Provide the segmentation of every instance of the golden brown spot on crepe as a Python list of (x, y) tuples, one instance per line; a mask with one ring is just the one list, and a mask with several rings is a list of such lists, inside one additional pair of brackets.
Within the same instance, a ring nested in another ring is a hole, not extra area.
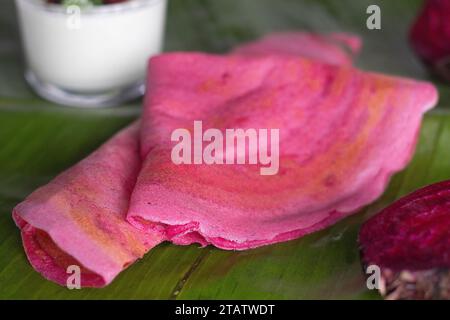
[(304, 81), (305, 85), (309, 90), (314, 91), (319, 91), (322, 86), (322, 79), (314, 75), (316, 71), (317, 66), (311, 61), (304, 59), (299, 59), (296, 64), (296, 68), (292, 68), (292, 71), (296, 69), (295, 74), (292, 74), (294, 81), (298, 81), (299, 73), (303, 81)]
[(272, 90), (274, 89), (270, 90), (267, 90), (263, 93), (261, 95), (255, 102), (255, 107), (262, 110), (266, 110), (273, 106), (274, 101), (276, 96), (276, 90)]
[[(355, 105), (363, 107), (367, 106), (368, 114), (367, 120), (361, 132), (353, 142), (345, 141), (341, 144), (334, 144), (328, 152), (326, 157), (318, 157), (309, 169), (318, 173), (308, 189), (310, 194), (316, 194), (318, 188), (322, 188), (320, 181), (326, 180), (326, 176), (332, 174), (335, 176), (337, 181), (343, 181), (345, 177), (341, 176), (348, 173), (347, 167), (353, 167), (358, 160), (363, 148), (366, 146), (368, 138), (375, 127), (379, 122), (386, 107), (386, 102), (393, 88), (387, 83), (385, 78), (377, 78), (375, 82), (365, 81), (362, 90), (358, 97), (358, 101), (354, 101)], [(322, 170), (331, 166), (334, 170)], [(375, 88), (370, 88), (372, 84)], [(332, 167), (330, 164), (332, 161)]]
[[(68, 199), (73, 199), (73, 193), (66, 196), (62, 195), (58, 196), (57, 205), (61, 211), (68, 215), (73, 222), (77, 224), (80, 229), (89, 237), (99, 244), (106, 253), (116, 261), (120, 261), (127, 262), (141, 256), (145, 253), (146, 249), (140, 240), (130, 232), (126, 232), (126, 227), (120, 227), (126, 223), (117, 213), (110, 212), (106, 209), (97, 207), (89, 201), (83, 200), (79, 201), (74, 208)], [(98, 212), (98, 216), (107, 217), (110, 221), (108, 226), (114, 226), (115, 234), (111, 234), (99, 227), (103, 223), (90, 213), (93, 210)], [(87, 193), (87, 185), (82, 188)], [(121, 244), (117, 239), (123, 240)]]
[(233, 82), (228, 82), (221, 78), (217, 79), (216, 78), (212, 78), (205, 81), (199, 85), (197, 90), (201, 92), (202, 93), (211, 93), (226, 96), (230, 96), (234, 94), (236, 90), (236, 88)]

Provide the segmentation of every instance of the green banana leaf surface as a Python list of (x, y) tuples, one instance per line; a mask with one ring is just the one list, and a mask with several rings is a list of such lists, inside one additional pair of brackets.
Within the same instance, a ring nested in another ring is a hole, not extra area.
[[(384, 195), (375, 203), (331, 227), (298, 240), (241, 252), (225, 251), (211, 247), (160, 245), (122, 273), (111, 285), (102, 289), (69, 290), (47, 281), (30, 266), (23, 251), (19, 232), (11, 218), (11, 209), (28, 194), (90, 153), (113, 134), (140, 115), (142, 101), (136, 101), (114, 108), (90, 110), (62, 107), (39, 98), (29, 89), (23, 78), (24, 67), (13, 0), (0, 1), (0, 299), (381, 299), (377, 292), (368, 290), (360, 262), (357, 238), (359, 227), (366, 219), (399, 197), (421, 186), (450, 177), (450, 87), (430, 77), (409, 47), (407, 39), (408, 30), (421, 5), (421, 1), (405, 0), (187, 0), (170, 0), (167, 25), (166, 50), (197, 50), (211, 52), (225, 52), (237, 44), (273, 31), (300, 29), (320, 32), (343, 31), (358, 33), (364, 39), (364, 49), (356, 64), (360, 68), (434, 81), (440, 90), (441, 99), (438, 107), (426, 115), (414, 159), (406, 169), (394, 177)], [(380, 5), (382, 15), (382, 30), (368, 30), (366, 26), (367, 7), (372, 4)]]

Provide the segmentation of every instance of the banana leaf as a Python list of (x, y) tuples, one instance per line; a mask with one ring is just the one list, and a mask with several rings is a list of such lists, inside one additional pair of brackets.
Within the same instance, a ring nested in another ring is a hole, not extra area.
[[(357, 63), (360, 68), (435, 81), (440, 90), (441, 98), (439, 107), (426, 115), (415, 156), (408, 168), (394, 177), (384, 195), (371, 206), (331, 227), (298, 240), (241, 252), (225, 251), (210, 247), (201, 249), (195, 246), (183, 247), (165, 244), (159, 246), (125, 271), (108, 288), (71, 290), (47, 281), (32, 269), (25, 256), (18, 231), (11, 218), (11, 209), (29, 193), (87, 155), (115, 132), (139, 116), (141, 107), (140, 99), (114, 109), (82, 110), (62, 107), (38, 98), (28, 87), (23, 78), (24, 69), (13, 0), (0, 2), (0, 299), (379, 299), (377, 292), (368, 289), (360, 263), (357, 236), (361, 223), (393, 200), (423, 185), (450, 178), (450, 87), (431, 78), (408, 46), (407, 32), (422, 2), (417, 0), (281, 0), (170, 0), (166, 44), (166, 50), (198, 50), (210, 52), (225, 52), (237, 44), (272, 31), (299, 29), (322, 32), (339, 31), (355, 32), (364, 39), (364, 49)], [(379, 5), (382, 13), (382, 30), (368, 30), (366, 26), (366, 8), (373, 3)]]

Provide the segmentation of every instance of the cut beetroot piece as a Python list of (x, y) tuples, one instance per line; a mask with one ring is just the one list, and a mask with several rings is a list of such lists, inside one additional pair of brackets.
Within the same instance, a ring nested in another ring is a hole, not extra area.
[(380, 267), (382, 279), (380, 289), (381, 294), (387, 298), (394, 299), (450, 299), (450, 181), (445, 181), (421, 189), (397, 201), (370, 219), (362, 226), (359, 236), (362, 260), (365, 268), (371, 265)]
[(431, 71), (447, 81), (450, 81), (450, 0), (427, 0), (421, 13), (412, 27), (410, 35), (410, 42), (419, 57), (430, 67)]

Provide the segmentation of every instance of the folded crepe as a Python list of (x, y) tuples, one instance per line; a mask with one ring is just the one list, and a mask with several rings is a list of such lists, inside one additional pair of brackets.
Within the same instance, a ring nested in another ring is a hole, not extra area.
[[(32, 266), (46, 278), (64, 286), (68, 278), (67, 267), (71, 265), (81, 266), (81, 283), (82, 287), (99, 287), (109, 284), (116, 275), (154, 246), (166, 238), (165, 228), (158, 223), (154, 224), (152, 232), (148, 232), (151, 223), (147, 221), (147, 234), (133, 227), (125, 219), (130, 198), (141, 163), (139, 152), (139, 124), (136, 123), (120, 132), (90, 156), (56, 178), (47, 185), (35, 191), (13, 209), (13, 218), (20, 229), (26, 254)], [(299, 46), (298, 55), (312, 44), (305, 36), (299, 37), (292, 33)], [(321, 50), (330, 50), (337, 55), (342, 56), (340, 47), (335, 49), (315, 46), (308, 50), (310, 57), (315, 49), (317, 57), (322, 56)], [(289, 46), (294, 39), (283, 36), (284, 41), (278, 41), (279, 51), (284, 46)], [(253, 49), (258, 47), (259, 41), (252, 44)], [(355, 36), (349, 35), (343, 38), (355, 39)]]
[[(413, 151), (421, 116), (436, 100), (436, 91), (428, 84), (364, 73), (350, 68), (335, 67), (310, 60), (294, 58), (296, 49), (299, 55), (312, 44), (300, 37), (305, 43), (294, 50), (275, 47), (280, 51), (274, 54), (267, 48), (264, 39), (253, 44), (253, 48), (262, 48), (252, 56), (245, 48), (227, 57), (198, 54), (168, 54), (152, 59), (149, 67), (148, 88), (143, 119), (115, 136), (90, 156), (33, 193), (13, 210), (13, 216), (21, 231), (26, 254), (33, 267), (45, 277), (62, 285), (66, 285), (68, 265), (79, 265), (82, 271), (81, 286), (100, 287), (106, 285), (120, 272), (164, 239), (180, 244), (199, 243), (203, 245), (211, 244), (228, 249), (244, 249), (291, 239), (327, 226), (376, 198), (383, 190), (390, 175), (405, 166)], [(206, 128), (280, 128), (280, 169), (276, 176), (260, 176), (258, 166), (244, 165), (223, 166), (189, 165), (174, 165), (170, 159), (171, 133), (176, 128), (192, 128), (193, 120), (202, 120)], [(322, 50), (330, 50), (341, 57), (342, 49), (335, 50), (317, 45), (309, 58), (323, 58)], [(277, 43), (280, 47), (291, 45), (292, 39), (284, 37), (285, 41)]]
[(136, 123), (116, 135), (92, 154), (56, 178), (48, 184), (36, 190), (26, 200), (15, 207), (13, 213), (14, 220), (21, 230), (22, 238), (25, 251), (32, 266), (45, 277), (61, 285), (65, 285), (68, 278), (67, 268), (73, 264), (81, 268), (81, 287), (101, 287), (110, 283), (116, 275), (162, 240), (162, 235), (157, 232), (146, 234), (135, 229), (125, 220), (130, 194), (133, 188), (140, 166), (138, 130), (140, 126)]
[(359, 54), (362, 44), (360, 38), (356, 35), (345, 33), (336, 33), (322, 34), (303, 32), (283, 32), (279, 33), (272, 33), (267, 35), (256, 41), (241, 45), (231, 52), (235, 54), (246, 55), (254, 57), (260, 55), (275, 54), (287, 56), (300, 56), (335, 65), (351, 65), (355, 57)]
[[(384, 190), (392, 174), (404, 168), (412, 156), (423, 114), (437, 102), (437, 92), (431, 84), (359, 71), (351, 67), (334, 66), (302, 58), (278, 55), (266, 55), (255, 57), (237, 55), (219, 56), (196, 53), (170, 53), (151, 59), (148, 74), (149, 91), (146, 97), (141, 134), (141, 151), (144, 161), (132, 194), (127, 219), (138, 228), (151, 233), (156, 226), (165, 228), (167, 238), (177, 244), (200, 243), (204, 245), (210, 244), (225, 249), (246, 249), (296, 238), (323, 228), (352, 213), (378, 198)], [(215, 127), (223, 132), (227, 129), (279, 129), (279, 172), (275, 175), (260, 175), (261, 165), (174, 164), (171, 160), (171, 151), (176, 143), (171, 141), (171, 133), (180, 127), (193, 132), (194, 121), (202, 121), (203, 131)]]

